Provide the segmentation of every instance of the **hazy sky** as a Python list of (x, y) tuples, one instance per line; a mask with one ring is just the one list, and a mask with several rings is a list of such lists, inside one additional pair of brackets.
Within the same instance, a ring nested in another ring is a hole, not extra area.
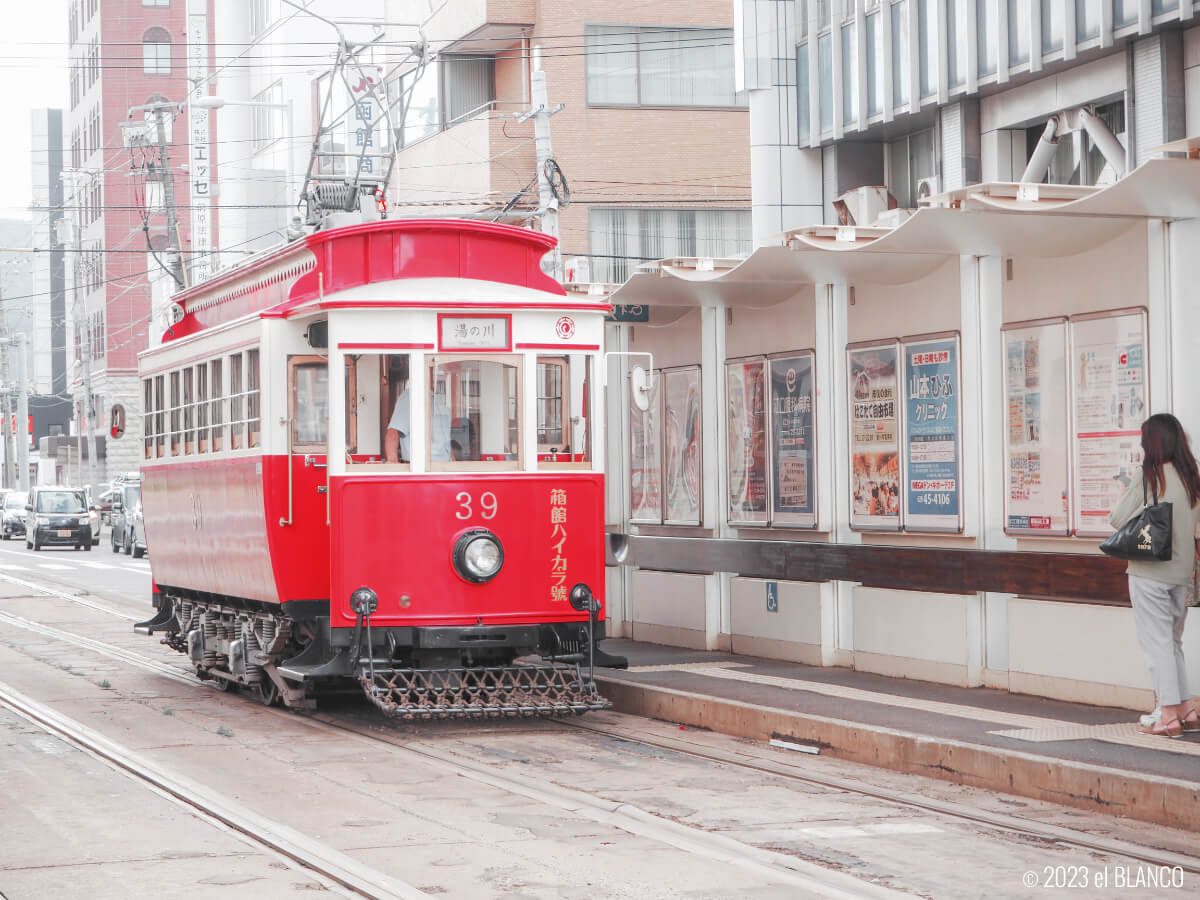
[(30, 218), (28, 208), (31, 202), (30, 110), (41, 107), (57, 107), (65, 110), (69, 100), (69, 85), (67, 73), (67, 0), (0, 0), (0, 101), (0, 118), (5, 132), (0, 143), (0, 218)]

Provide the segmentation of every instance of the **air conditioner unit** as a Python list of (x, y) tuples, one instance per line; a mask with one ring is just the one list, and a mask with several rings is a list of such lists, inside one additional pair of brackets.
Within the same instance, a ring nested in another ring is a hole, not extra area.
[(920, 202), (940, 193), (941, 193), (940, 177), (936, 175), (923, 178), (918, 180), (917, 187), (917, 202), (920, 206)]

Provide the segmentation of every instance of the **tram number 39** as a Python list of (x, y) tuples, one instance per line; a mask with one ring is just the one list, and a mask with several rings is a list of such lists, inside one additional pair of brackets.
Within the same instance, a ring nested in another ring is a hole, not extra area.
[[(496, 516), (498, 509), (498, 501), (495, 494), (489, 491), (485, 491), (479, 497), (478, 503), (480, 511), (479, 515), (484, 519), (491, 519)], [(457, 494), (455, 498), (459, 506), (455, 514), (457, 519), (468, 520), (474, 515), (474, 500), (470, 492), (462, 491)]]

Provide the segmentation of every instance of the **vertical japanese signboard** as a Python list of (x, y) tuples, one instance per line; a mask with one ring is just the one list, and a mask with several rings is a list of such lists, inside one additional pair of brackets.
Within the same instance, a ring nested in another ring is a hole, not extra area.
[(1100, 537), (1111, 533), (1107, 516), (1123, 492), (1123, 479), (1130, 476), (1141, 460), (1140, 426), (1147, 414), (1147, 329), (1145, 309), (1126, 309), (1071, 318), (1070, 374), (1073, 393), (1073, 429), (1074, 530), (1077, 535)]
[[(191, 211), (190, 232), (192, 259), (190, 265), (191, 281), (196, 282), (206, 279), (211, 269), (212, 231), (211, 187), (212, 183), (210, 111), (188, 104), (190, 201)], [(206, 84), (209, 73), (208, 58), (210, 44), (206, 11), (207, 3), (198, 3), (188, 3), (188, 77), (193, 86)], [(209, 91), (205, 88), (199, 92), (206, 96)]]
[(1067, 535), (1070, 530), (1070, 458), (1067, 359), (1067, 319), (1059, 318), (1006, 325), (1003, 332), (1005, 420), (1005, 532), (1015, 535)]
[(774, 357), (769, 360), (771, 458), (772, 462), (771, 519), (774, 524), (792, 524), (808, 527), (816, 526), (813, 353), (804, 353)]
[(651, 373), (652, 381), (649, 396), (649, 405), (646, 411), (639, 410), (635, 404), (630, 404), (631, 463), (631, 521), (638, 523), (662, 523), (660, 404), (661, 373)]
[(728, 445), (728, 462), (729, 520), (731, 524), (766, 525), (768, 520), (767, 477), (768, 473), (766, 375), (764, 358), (733, 360), (726, 364), (728, 411), (727, 433)]
[(850, 402), (851, 502), (850, 527), (862, 530), (899, 530), (901, 525), (900, 502), (899, 417), (897, 371), (899, 351), (897, 341), (850, 345), (847, 352)]
[(960, 391), (959, 342), (957, 333), (925, 337), (905, 339), (902, 345), (904, 360), (904, 482), (903, 497), (905, 529), (917, 531), (962, 531), (961, 452), (959, 401)]
[(700, 368), (693, 367), (663, 371), (662, 378), (664, 385), (665, 508), (664, 521), (668, 524), (701, 525), (701, 489), (702, 477), (701, 436)]

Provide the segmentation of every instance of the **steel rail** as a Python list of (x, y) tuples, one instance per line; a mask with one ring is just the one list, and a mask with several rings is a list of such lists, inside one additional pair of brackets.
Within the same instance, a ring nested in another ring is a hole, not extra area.
[[(581, 730), (724, 764), (757, 771), (866, 797), (1008, 832), (1157, 865), (1180, 868), (1190, 873), (1200, 874), (1200, 858), (1039, 822), (1017, 816), (983, 810), (952, 801), (940, 800), (911, 792), (890, 790), (847, 778), (796, 771), (792, 766), (764, 759), (751, 761), (719, 750), (703, 751), (679, 741), (660, 736), (652, 737), (633, 730), (599, 726), (585, 721), (561, 719), (547, 722), (547, 726)], [(205, 684), (184, 671), (122, 649), (0, 612), (0, 620), (56, 637), (150, 671), (200, 686)], [(413, 746), (380, 733), (376, 726), (368, 729), (319, 713), (306, 717), (313, 721), (407, 749)], [(64, 599), (78, 602), (83, 599), (51, 590)], [(100, 611), (123, 616), (106, 608), (85, 604)], [(294, 715), (278, 710), (263, 710), (271, 714)], [(444, 763), (443, 757), (416, 751)]]
[(162, 793), (178, 805), (221, 823), (253, 844), (286, 858), (357, 896), (379, 900), (428, 900), (429, 895), (408, 884), (369, 867), (284, 825), (261, 816), (206, 787), (169, 771), (72, 719), (29, 697), (0, 680), (0, 704), (43, 730), (92, 755)]

